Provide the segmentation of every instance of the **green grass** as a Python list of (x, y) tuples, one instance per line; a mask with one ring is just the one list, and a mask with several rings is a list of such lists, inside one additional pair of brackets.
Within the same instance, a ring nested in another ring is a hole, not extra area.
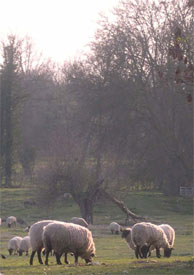
[[(108, 224), (113, 220), (124, 224), (125, 216), (113, 203), (105, 201), (96, 205), (94, 209), (94, 225), (90, 226), (94, 239), (96, 247), (96, 255), (93, 265), (87, 267), (83, 260), (79, 259), (80, 266), (75, 266), (73, 257), (68, 256), (71, 264), (59, 266), (56, 263), (55, 257), (49, 257), (49, 266), (39, 265), (36, 255), (33, 266), (29, 266), (29, 256), (24, 256), (20, 257), (16, 255), (8, 256), (5, 260), (0, 258), (0, 272), (7, 275), (16, 274), (100, 274), (120, 274), (145, 275), (149, 274), (158, 275), (174, 274), (181, 275), (192, 274), (194, 266), (193, 249), (193, 200), (176, 197), (164, 197), (161, 193), (142, 192), (118, 193), (117, 196), (125, 202), (129, 209), (139, 215), (145, 216), (157, 223), (169, 223), (174, 227), (176, 232), (175, 249), (171, 258), (163, 258), (159, 259), (155, 257), (155, 252), (149, 260), (143, 259), (137, 260), (134, 256), (134, 252), (130, 249), (120, 235), (111, 235), (108, 229)], [(49, 208), (37, 205), (28, 207), (24, 207), (24, 200), (34, 200), (33, 191), (29, 189), (1, 189), (1, 217), (6, 217), (10, 215), (14, 215), (23, 219), (29, 224), (41, 219), (49, 218), (69, 221), (72, 216), (80, 216), (79, 208), (71, 199), (64, 201), (62, 197), (57, 200), (56, 203)], [(0, 242), (1, 254), (8, 255), (7, 246), (8, 240), (14, 235), (25, 236), (24, 225), (17, 225), (17, 227), (9, 229), (3, 224), (0, 228)]]

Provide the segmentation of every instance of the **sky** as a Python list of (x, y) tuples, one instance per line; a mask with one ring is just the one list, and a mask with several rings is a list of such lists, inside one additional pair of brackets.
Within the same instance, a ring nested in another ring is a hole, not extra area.
[(65, 60), (72, 59), (81, 55), (86, 49), (86, 45), (91, 41), (98, 26), (97, 22), (100, 18), (99, 14), (102, 13), (110, 17), (113, 9), (118, 4), (119, 0), (0, 0), (0, 41), (4, 40), (9, 34), (14, 34), (21, 38), (27, 36), (31, 37), (36, 50), (40, 51), (45, 58), (50, 58), (54, 61), (61, 63)]

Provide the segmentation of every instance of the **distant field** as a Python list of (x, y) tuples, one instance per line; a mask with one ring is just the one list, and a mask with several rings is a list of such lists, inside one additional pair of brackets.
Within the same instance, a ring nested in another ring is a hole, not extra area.
[[(119, 198), (123, 200), (130, 209), (137, 214), (148, 217), (152, 222), (159, 223), (169, 223), (174, 227), (176, 232), (175, 249), (171, 258), (167, 259), (163, 257), (160, 259), (156, 258), (154, 254), (148, 260), (142, 259), (137, 260), (134, 255), (134, 251), (130, 250), (120, 235), (111, 235), (107, 227), (111, 221), (116, 221), (123, 224), (126, 216), (114, 205), (107, 201), (98, 204), (94, 210), (94, 225), (90, 226), (96, 246), (96, 255), (93, 265), (87, 267), (82, 259), (79, 260), (80, 266), (74, 266), (74, 258), (69, 255), (70, 265), (64, 265), (60, 266), (56, 265), (55, 257), (49, 257), (49, 267), (39, 264), (36, 256), (33, 267), (29, 265), (29, 256), (9, 256), (4, 260), (0, 258), (0, 272), (7, 275), (16, 274), (111, 274), (135, 274), (142, 275), (151, 274), (155, 275), (178, 274), (192, 274), (194, 266), (193, 225), (193, 203), (192, 199), (164, 197), (161, 193), (139, 192), (134, 193), (119, 193)], [(24, 201), (29, 200), (34, 201), (33, 191), (29, 189), (1, 189), (1, 217), (6, 217), (10, 215), (14, 215), (21, 218), (30, 224), (38, 220), (48, 218), (69, 221), (72, 216), (80, 216), (79, 209), (75, 203), (70, 199), (65, 201), (61, 196), (50, 208), (37, 205), (29, 206), (24, 206)], [(14, 235), (25, 236), (24, 229), (25, 225), (19, 225), (15, 228), (8, 229), (4, 223), (0, 228), (0, 242), (1, 254), (8, 255), (7, 246), (8, 240)]]

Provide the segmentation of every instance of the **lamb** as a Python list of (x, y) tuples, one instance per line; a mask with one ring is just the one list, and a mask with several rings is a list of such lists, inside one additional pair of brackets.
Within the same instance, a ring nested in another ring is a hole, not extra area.
[(15, 216), (11, 216), (7, 218), (6, 223), (9, 228), (11, 228), (13, 226), (17, 227), (16, 226), (16, 222), (17, 220)]
[(150, 223), (143, 222), (135, 224), (132, 228), (131, 237), (136, 247), (135, 252), (136, 257), (147, 258), (147, 254), (150, 249), (152, 245), (156, 248), (156, 255), (159, 259), (161, 257), (160, 252), (160, 250), (161, 246), (166, 252), (166, 256), (167, 254), (169, 258), (170, 257), (173, 247), (169, 243), (167, 237), (162, 228), (156, 225), (151, 223)]
[(19, 249), (20, 243), (22, 239), (22, 237), (17, 236), (13, 237), (13, 238), (9, 240), (8, 245), (9, 256), (10, 254), (11, 256), (14, 251), (14, 254), (18, 254), (17, 253)]
[(46, 252), (46, 256), (45, 265), (48, 265), (48, 258), (49, 252), (53, 249), (55, 252), (57, 264), (61, 264), (60, 258), (63, 253), (67, 254), (68, 253), (73, 253), (75, 258), (75, 264), (79, 263), (78, 262), (78, 256), (82, 257), (85, 261), (87, 263), (91, 262), (93, 257), (95, 256), (95, 245), (93, 241), (92, 234), (88, 229), (82, 226), (76, 224), (70, 223), (58, 222), (51, 223), (44, 227), (43, 233), (42, 237)]
[(83, 226), (87, 228), (88, 228), (88, 223), (82, 218), (78, 217), (75, 217), (71, 218), (70, 222), (76, 224)]
[(27, 236), (23, 238), (20, 243), (19, 250), (19, 256), (22, 256), (23, 252), (26, 252), (26, 256), (28, 255), (28, 251), (30, 247), (31, 248), (30, 238), (31, 237)]
[(30, 239), (32, 251), (30, 259), (30, 265), (34, 264), (33, 263), (33, 259), (36, 252), (37, 252), (38, 260), (40, 264), (43, 264), (41, 257), (41, 252), (43, 248), (42, 235), (44, 225), (45, 226), (49, 224), (49, 223), (56, 222), (53, 220), (43, 220), (38, 222), (37, 222), (32, 225), (31, 226), (29, 232)]
[(113, 233), (118, 234), (119, 234), (119, 232), (121, 229), (120, 225), (118, 223), (114, 222), (112, 222), (111, 224), (110, 222), (109, 228), (112, 234), (115, 234)]

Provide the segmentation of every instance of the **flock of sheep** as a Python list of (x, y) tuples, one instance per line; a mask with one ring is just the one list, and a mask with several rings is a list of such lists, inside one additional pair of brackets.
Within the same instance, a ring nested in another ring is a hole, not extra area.
[[(32, 251), (30, 258), (30, 265), (33, 265), (33, 259), (36, 252), (40, 264), (44, 264), (40, 254), (45, 253), (45, 265), (48, 265), (49, 256), (53, 252), (56, 258), (57, 264), (61, 264), (61, 257), (64, 253), (64, 260), (67, 265), (69, 263), (67, 257), (68, 254), (74, 255), (75, 263), (76, 265), (78, 262), (78, 256), (85, 260), (86, 264), (91, 263), (96, 251), (94, 242), (91, 231), (88, 228), (87, 222), (81, 218), (73, 217), (70, 222), (64, 222), (53, 220), (45, 220), (39, 221), (26, 228), (25, 231), (28, 231), (28, 235), (23, 238), (18, 236), (16, 236), (9, 240), (8, 245), (8, 250), (10, 255), (19, 253), (20, 257), (24, 251), (28, 256), (28, 250), (31, 249)], [(108, 226), (112, 234), (117, 234), (121, 233), (122, 238), (124, 238), (128, 245), (135, 253), (136, 258), (146, 258), (151, 255), (152, 250), (156, 250), (156, 256), (160, 259), (160, 248), (164, 248), (164, 257), (170, 257), (172, 252), (175, 239), (175, 230), (168, 224), (157, 225), (147, 222), (143, 222), (137, 223), (131, 227), (123, 228), (116, 222), (113, 222)], [(7, 218), (6, 223), (8, 227), (16, 226), (16, 218), (12, 216)]]
[(118, 223), (112, 222), (110, 225), (110, 229), (113, 234), (119, 234), (120, 230), (122, 233), (122, 238), (124, 238), (131, 249), (135, 251), (136, 258), (146, 258), (151, 255), (151, 251), (156, 249), (156, 255), (159, 259), (161, 257), (160, 248), (164, 249), (164, 257), (170, 257), (172, 252), (175, 239), (175, 231), (170, 225), (166, 224), (157, 225), (147, 222), (136, 223), (132, 228), (128, 228), (122, 229)]

